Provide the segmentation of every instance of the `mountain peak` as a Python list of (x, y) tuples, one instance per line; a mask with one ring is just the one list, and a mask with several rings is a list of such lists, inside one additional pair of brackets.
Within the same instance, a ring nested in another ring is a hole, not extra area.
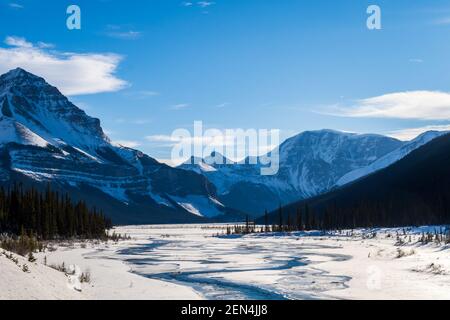
[(23, 75), (32, 75), (32, 74), (24, 69), (22, 68), (18, 67), (14, 69), (13, 69), (6, 73), (7, 74), (16, 75), (14, 76)]
[(0, 115), (13, 119), (53, 144), (58, 145), (59, 141), (63, 141), (67, 144), (81, 148), (84, 150), (97, 149), (99, 145), (108, 144), (109, 140), (104, 133), (101, 127), (98, 119), (92, 118), (72, 103), (55, 87), (47, 83), (45, 79), (35, 75), (21, 68), (16, 68), (0, 76)]
[(0, 91), (9, 91), (12, 87), (19, 88), (28, 88), (33, 87), (41, 89), (45, 87), (47, 92), (51, 92), (55, 94), (61, 94), (58, 90), (47, 83), (45, 79), (35, 75), (21, 68), (18, 68), (11, 70), (0, 76)]
[(37, 76), (19, 67), (14, 69), (13, 69), (4, 74), (0, 76), (1, 80), (6, 81), (12, 81), (17, 79), (21, 80), (26, 79), (32, 80), (45, 81), (44, 79)]

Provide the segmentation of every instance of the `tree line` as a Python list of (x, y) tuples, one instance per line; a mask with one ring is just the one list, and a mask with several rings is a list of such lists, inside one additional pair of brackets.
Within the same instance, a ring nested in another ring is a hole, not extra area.
[(317, 208), (312, 207), (306, 202), (284, 207), (280, 207), (277, 211), (270, 214), (266, 211), (263, 217), (254, 222), (250, 222), (247, 217), (245, 225), (236, 225), (227, 229), (227, 234), (244, 234), (262, 232), (288, 232), (317, 230), (322, 231), (333, 231), (362, 228), (400, 227), (430, 225), (450, 225), (450, 206), (447, 199), (442, 198), (441, 195), (434, 195), (429, 199), (424, 200), (425, 194), (420, 197), (413, 197), (398, 191), (395, 197), (383, 197), (379, 199), (367, 199), (342, 203), (333, 202), (325, 207)]
[(280, 208), (277, 214), (265, 215), (265, 221), (267, 226), (270, 217), (276, 231), (327, 230), (386, 227), (388, 228), (397, 227), (431, 225), (450, 225), (450, 205), (449, 200), (445, 195), (450, 194), (449, 190), (433, 193), (421, 193), (420, 196), (399, 191), (394, 196), (392, 194), (369, 198), (327, 203), (326, 206), (311, 207), (307, 201), (296, 205)]
[(106, 237), (106, 231), (112, 227), (112, 222), (100, 211), (94, 208), (89, 208), (86, 203), (82, 201), (74, 202), (68, 194), (61, 194), (51, 190), (50, 185), (48, 185), (45, 191), (41, 192), (34, 188), (25, 190), (21, 185), (15, 185), (7, 189), (0, 187), (0, 234), (14, 235), (17, 236), (26, 234), (39, 240), (52, 240), (77, 238), (82, 239), (101, 239)]

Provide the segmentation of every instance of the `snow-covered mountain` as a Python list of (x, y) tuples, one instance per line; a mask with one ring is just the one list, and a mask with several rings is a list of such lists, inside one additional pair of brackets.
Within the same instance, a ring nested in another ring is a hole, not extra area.
[(342, 186), (349, 183), (374, 173), (382, 169), (386, 168), (407, 156), (407, 155), (438, 137), (448, 133), (447, 131), (430, 131), (422, 134), (413, 140), (407, 143), (369, 165), (369, 166), (357, 169), (348, 173), (338, 180), (336, 184), (338, 186)]
[[(327, 130), (305, 132), (287, 140), (280, 146), (280, 168), (278, 174), (271, 176), (260, 176), (260, 165), (237, 164), (231, 165), (209, 165), (205, 163), (193, 164), (192, 160), (179, 167), (187, 170), (191, 170), (203, 174), (216, 186), (221, 202), (230, 207), (260, 215), (266, 210), (273, 210), (279, 205), (311, 197), (327, 191), (334, 187), (339, 179), (349, 172), (366, 167), (386, 155), (402, 146), (403, 142), (395, 139), (379, 135), (367, 134), (363, 135)], [(213, 153), (212, 157), (222, 157)]]
[(136, 223), (204, 221), (204, 217), (230, 219), (230, 215), (239, 214), (234, 210), (229, 210), (217, 199), (215, 187), (203, 176), (195, 173), (169, 167), (136, 150), (112, 144), (101, 128), (100, 121), (87, 115), (73, 104), (54, 87), (50, 85), (43, 79), (19, 68), (0, 76), (0, 183), (5, 186), (15, 182), (41, 187), (49, 183), (57, 190), (69, 191), (72, 195), (104, 209), (118, 223)]

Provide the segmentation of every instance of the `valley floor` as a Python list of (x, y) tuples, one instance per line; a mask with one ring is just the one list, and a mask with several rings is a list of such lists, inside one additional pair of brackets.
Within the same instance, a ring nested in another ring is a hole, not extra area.
[[(61, 246), (55, 251), (37, 255), (38, 261), (32, 264), (21, 258), (18, 265), (0, 253), (0, 299), (450, 299), (450, 246), (443, 244), (432, 243), (424, 245), (418, 243), (421, 233), (438, 229), (433, 227), (410, 229), (404, 233), (403, 229), (389, 229), (377, 230), (375, 237), (371, 237), (373, 230), (359, 230), (353, 233), (322, 235), (318, 233), (294, 233), (287, 235), (272, 235), (258, 234), (246, 236), (223, 236), (225, 226), (217, 225), (190, 226), (173, 225), (169, 226), (133, 226), (116, 228), (116, 232), (130, 235), (133, 240), (113, 244), (91, 243)], [(46, 256), (47, 265), (76, 265), (77, 273), (89, 272), (92, 280), (89, 284), (77, 282), (77, 277), (67, 275), (42, 265)], [(26, 274), (21, 267), (24, 263), (30, 267)]]

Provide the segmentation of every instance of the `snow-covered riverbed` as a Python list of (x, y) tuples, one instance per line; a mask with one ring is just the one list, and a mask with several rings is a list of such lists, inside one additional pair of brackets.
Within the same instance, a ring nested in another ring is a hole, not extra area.
[[(218, 237), (214, 235), (223, 232), (218, 226), (173, 226), (155, 227), (133, 227), (121, 228), (120, 232), (125, 232), (140, 238), (148, 238), (150, 242), (117, 251), (118, 255), (130, 265), (134, 273), (154, 279), (159, 279), (190, 287), (207, 299), (336, 299), (344, 298), (357, 299), (407, 299), (418, 298), (441, 299), (450, 298), (450, 252), (445, 246), (432, 244), (424, 246), (416, 244), (421, 230), (413, 230), (409, 244), (410, 235), (403, 236), (403, 230), (379, 230), (375, 239), (362, 239), (367, 232), (360, 231), (352, 236), (343, 235), (323, 236), (318, 233), (282, 235), (253, 235), (242, 237)], [(397, 231), (406, 242), (403, 246), (395, 246)], [(433, 271), (437, 267), (439, 272)]]
[[(40, 276), (46, 273), (42, 263), (46, 256), (48, 264), (78, 265), (81, 270), (91, 272), (91, 284), (82, 284), (82, 292), (66, 292), (74, 289), (61, 277), (52, 277), (53, 281), (45, 298), (112, 299), (450, 299), (450, 251), (448, 245), (435, 243), (423, 245), (417, 243), (420, 233), (426, 229), (409, 230), (404, 236), (403, 230), (378, 230), (375, 238), (368, 238), (369, 231), (359, 231), (353, 234), (322, 235), (318, 233), (280, 235), (216, 236), (224, 232), (224, 226), (169, 225), (165, 226), (132, 226), (116, 228), (116, 232), (130, 235), (132, 240), (117, 243), (75, 245), (38, 255), (38, 264), (30, 266), (30, 274), (21, 283), (11, 278), (23, 279), (22, 270), (8, 264), (8, 281), (0, 281), (0, 287), (8, 283), (17, 283), (30, 287), (29, 281), (37, 281), (41, 287), (46, 280)], [(26, 292), (17, 287), (0, 297), (6, 299), (14, 296), (14, 292), (21, 292), (18, 298), (27, 298)], [(11, 263), (0, 256), (0, 265)], [(402, 241), (403, 245), (398, 244), (397, 232)], [(38, 293), (33, 293), (31, 297), (39, 299)]]

